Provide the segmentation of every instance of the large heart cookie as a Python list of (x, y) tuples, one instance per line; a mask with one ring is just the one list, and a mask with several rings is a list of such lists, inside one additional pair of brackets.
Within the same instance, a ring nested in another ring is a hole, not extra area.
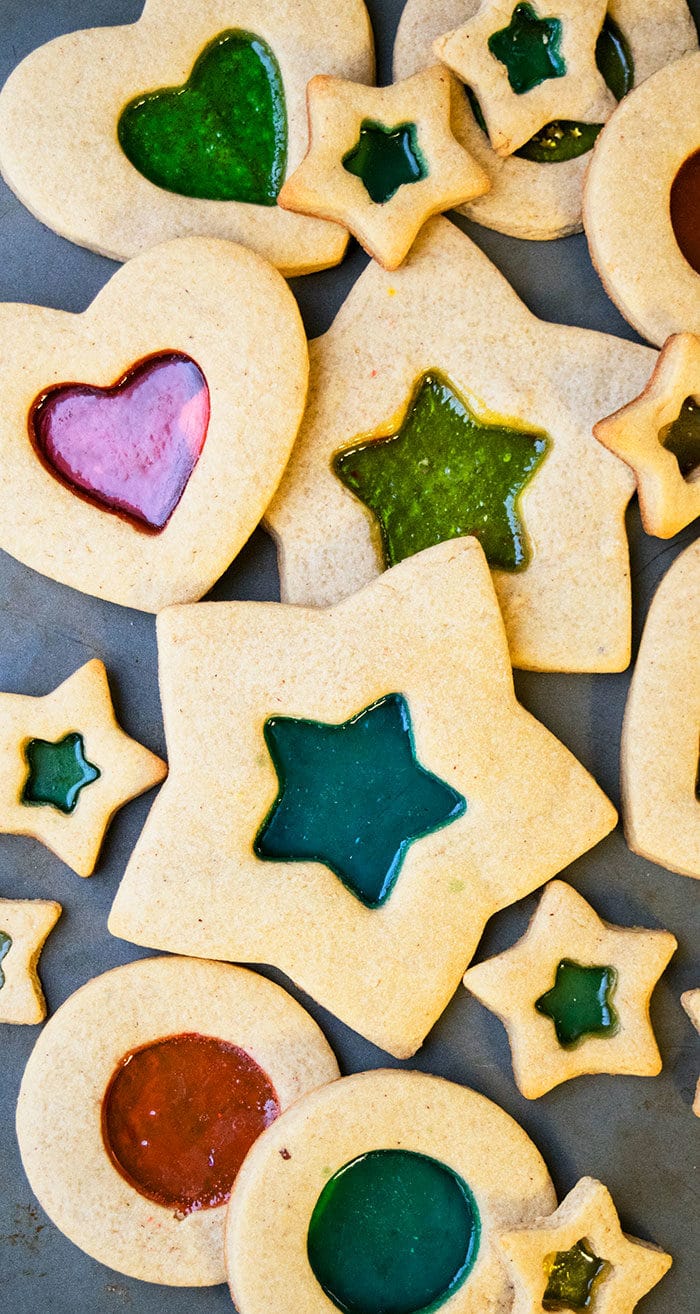
[(123, 261), (166, 239), (195, 233), (240, 241), (258, 251), (289, 276), (336, 264), (343, 258), (348, 234), (337, 224), (280, 210), (275, 202), (286, 173), (295, 169), (307, 150), (306, 84), (319, 71), (369, 83), (374, 72), (372, 32), (363, 0), (348, 0), (331, 11), (312, 0), (184, 0), (148, 0), (138, 22), (126, 26), (78, 31), (38, 48), (14, 70), (0, 97), (0, 170), (11, 188), (37, 217), (68, 239)]
[(303, 413), (308, 369), (304, 331), (295, 301), (279, 274), (254, 253), (230, 243), (192, 237), (164, 244), (123, 267), (81, 316), (24, 305), (0, 304), (0, 340), (3, 344), (3, 388), (0, 403), (0, 457), (4, 474), (0, 503), (0, 546), (24, 563), (65, 584), (121, 604), (153, 612), (172, 602), (199, 599), (228, 566), (258, 523), (281, 477)]

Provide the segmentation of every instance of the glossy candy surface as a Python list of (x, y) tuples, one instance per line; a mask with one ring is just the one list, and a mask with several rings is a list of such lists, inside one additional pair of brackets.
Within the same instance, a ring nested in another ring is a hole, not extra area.
[[(660, 431), (659, 440), (664, 447), (675, 455), (682, 475), (686, 478), (700, 466), (700, 404), (692, 397), (688, 397), (683, 404), (677, 419)], [(700, 225), (700, 209), (697, 216)]]
[(76, 809), (82, 789), (100, 778), (100, 770), (86, 759), (83, 739), (80, 734), (73, 732), (56, 742), (34, 739), (25, 746), (24, 753), (29, 768), (22, 795), (22, 802), (28, 805), (50, 805), (64, 814), (70, 814)]
[(557, 1039), (563, 1048), (571, 1048), (588, 1036), (614, 1035), (619, 1024), (611, 1000), (617, 981), (617, 974), (614, 968), (606, 966), (583, 966), (569, 959), (562, 959), (557, 967), (555, 985), (535, 1002), (535, 1009), (553, 1020)]
[(488, 40), (488, 47), (492, 55), (505, 65), (512, 90), (519, 95), (525, 94), (546, 80), (566, 75), (566, 63), (560, 51), (562, 32), (562, 22), (557, 18), (540, 18), (531, 4), (524, 3), (516, 5), (508, 26), (494, 33)]
[(427, 177), (429, 170), (419, 148), (416, 125), (412, 123), (406, 123), (390, 128), (370, 120), (364, 120), (361, 126), (359, 140), (356, 146), (343, 157), (343, 165), (346, 170), (361, 179), (372, 201), (378, 204), (386, 204), (402, 186), (414, 183)]
[(700, 147), (684, 161), (673, 182), (670, 199), (672, 225), (677, 242), (684, 257), (696, 273), (700, 274)]
[(547, 1311), (573, 1311), (590, 1310), (594, 1308), (594, 1293), (595, 1283), (608, 1265), (595, 1255), (585, 1239), (581, 1239), (570, 1250), (554, 1253), (546, 1263), (547, 1284), (542, 1302), (543, 1309)]

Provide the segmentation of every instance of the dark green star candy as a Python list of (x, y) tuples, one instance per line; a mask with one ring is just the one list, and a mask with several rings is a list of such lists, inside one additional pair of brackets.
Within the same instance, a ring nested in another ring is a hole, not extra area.
[(595, 1255), (585, 1239), (581, 1239), (570, 1250), (558, 1252), (544, 1261), (548, 1280), (542, 1302), (543, 1309), (547, 1311), (578, 1311), (590, 1309), (596, 1281), (607, 1266), (606, 1262)]
[[(13, 943), (12, 939), (7, 933), (0, 930), (0, 964), (9, 952)], [(5, 984), (5, 976), (0, 966), (0, 990)]]
[(528, 92), (538, 85), (547, 80), (564, 76), (567, 70), (560, 48), (562, 33), (562, 21), (556, 18), (540, 19), (532, 5), (524, 3), (516, 5), (509, 25), (493, 34), (488, 41), (488, 49), (506, 68), (511, 89), (518, 95)]
[(397, 193), (401, 186), (417, 182), (427, 177), (429, 171), (418, 145), (416, 124), (406, 123), (390, 128), (370, 120), (364, 120), (361, 125), (359, 141), (356, 146), (343, 157), (343, 166), (348, 172), (361, 179), (372, 201), (378, 204), (385, 204)]
[(65, 814), (71, 814), (76, 807), (81, 789), (99, 779), (100, 771), (85, 758), (83, 737), (77, 733), (71, 733), (55, 743), (39, 739), (32, 740), (25, 746), (25, 755), (29, 770), (22, 796), (22, 802), (29, 805), (50, 805)]
[(366, 442), (337, 453), (332, 465), (340, 480), (377, 516), (386, 566), (391, 566), (432, 545), (458, 537), (473, 535), (479, 539), (491, 566), (511, 571), (528, 565), (529, 550), (518, 507), (518, 497), (543, 460), (550, 442), (546, 433), (480, 422), (448, 381), (435, 372), (422, 378), (398, 434)]
[(659, 442), (676, 457), (681, 474), (686, 479), (700, 467), (700, 406), (694, 397), (688, 397), (684, 402), (676, 419), (659, 431)]
[(582, 1039), (590, 1035), (609, 1036), (614, 1034), (618, 1026), (618, 1019), (610, 1000), (617, 981), (617, 974), (614, 968), (606, 966), (583, 966), (569, 959), (564, 959), (558, 964), (554, 986), (536, 1001), (535, 1007), (537, 1011), (553, 1020), (558, 1041), (563, 1048), (572, 1048)]
[(339, 725), (275, 715), (264, 724), (264, 736), (279, 779), (279, 793), (255, 840), (254, 850), (259, 858), (278, 861), (315, 861), (327, 865), (359, 900), (372, 909), (381, 906), (391, 893), (410, 844), (453, 821), (467, 810), (464, 797), (417, 762), (409, 709), (405, 696), (393, 692)]

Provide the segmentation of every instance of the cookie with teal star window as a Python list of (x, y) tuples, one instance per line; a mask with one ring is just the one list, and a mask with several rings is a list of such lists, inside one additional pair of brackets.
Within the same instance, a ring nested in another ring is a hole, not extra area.
[(278, 545), (282, 596), (285, 602), (315, 606), (332, 604), (356, 591), (384, 570), (439, 542), (474, 534), (483, 544), (505, 620), (513, 665), (539, 670), (610, 671), (625, 669), (630, 657), (631, 597), (625, 509), (635, 487), (632, 472), (593, 438), (592, 425), (643, 387), (656, 359), (651, 350), (609, 336), (537, 320), (475, 244), (444, 217), (429, 220), (401, 268), (390, 274), (374, 264), (363, 272), (327, 333), (312, 343), (309, 403), (286, 472), (265, 517)]
[(234, 240), (259, 252), (288, 276), (336, 265), (344, 256), (348, 233), (338, 225), (282, 210), (277, 201), (285, 177), (297, 167), (309, 143), (304, 90), (318, 71), (367, 83), (374, 77), (373, 33), (363, 0), (347, 0), (330, 10), (314, 0), (209, 0), (148, 0), (136, 23), (71, 32), (36, 49), (13, 71), (0, 96), (0, 169), (5, 180), (31, 212), (59, 234), (100, 253), (122, 261), (172, 237), (196, 235)]
[(39, 840), (80, 876), (90, 876), (94, 870), (105, 833), (113, 814), (130, 800), (158, 784), (168, 772), (164, 762), (124, 732), (116, 722), (104, 663), (93, 659), (44, 697), (0, 692), (0, 833), (23, 835)]
[(452, 77), (445, 68), (435, 66), (403, 82), (382, 88), (368, 87), (323, 75), (313, 78), (307, 90), (311, 141), (308, 155), (285, 183), (279, 198), (280, 205), (291, 210), (333, 220), (347, 228), (379, 263), (389, 270), (399, 267), (428, 217), (480, 196), (491, 187), (484, 170), (455, 139), (450, 124)]
[(62, 906), (55, 901), (35, 900), (16, 900), (0, 898), (0, 1024), (37, 1025), (46, 1017), (46, 1003), (38, 973), (38, 961), (47, 938), (62, 913)]
[(504, 1022), (510, 1043), (516, 1084), (526, 1098), (535, 1099), (562, 1082), (587, 1073), (600, 1073), (656, 1076), (661, 1070), (661, 1059), (649, 1017), (649, 1003), (654, 989), (678, 944), (668, 931), (618, 927), (603, 921), (581, 895), (563, 881), (553, 881), (546, 887), (526, 934), (509, 950), (468, 969), (463, 981), (469, 991)]
[(265, 603), (216, 603), (165, 610), (158, 620), (160, 678), (171, 772), (129, 862), (108, 921), (111, 933), (140, 944), (226, 960), (272, 963), (348, 1025), (400, 1058), (413, 1054), (452, 996), (491, 914), (536, 887), (602, 838), (615, 824), (615, 811), (584, 768), (516, 702), (503, 623), (483, 551), (474, 538), (440, 544), (399, 564), (356, 595), (327, 610)]
[(540, 1314), (544, 1311), (592, 1311), (596, 1314), (632, 1314), (638, 1303), (662, 1278), (671, 1266), (672, 1258), (655, 1245), (623, 1234), (615, 1205), (607, 1188), (599, 1181), (587, 1177), (580, 1180), (551, 1216), (496, 1234), (495, 1240), (514, 1288), (512, 1314)]

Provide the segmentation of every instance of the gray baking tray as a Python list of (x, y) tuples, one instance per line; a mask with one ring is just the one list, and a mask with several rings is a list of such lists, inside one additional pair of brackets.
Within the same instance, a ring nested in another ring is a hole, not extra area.
[[(681, 991), (699, 985), (697, 885), (630, 854), (619, 829), (565, 872), (566, 877), (609, 921), (672, 929), (680, 948), (653, 996), (652, 1016), (665, 1064), (660, 1078), (586, 1077), (564, 1084), (537, 1102), (524, 1101), (514, 1085), (506, 1036), (499, 1022), (461, 988), (415, 1058), (403, 1066), (353, 1033), (301, 994), (277, 972), (261, 967), (307, 1006), (335, 1047), (343, 1073), (382, 1066), (418, 1068), (470, 1086), (496, 1101), (524, 1126), (545, 1157), (561, 1198), (584, 1173), (599, 1177), (610, 1187), (628, 1233), (657, 1241), (675, 1257), (672, 1271), (642, 1303), (643, 1314), (698, 1314), (696, 1164), (700, 1125), (690, 1110), (700, 1057), (691, 1025), (678, 1004)], [(31, 1193), (22, 1169), (14, 1132), (14, 1112), (20, 1080), (38, 1029), (0, 1026), (0, 1308), (4, 1314), (118, 1314), (225, 1314), (233, 1309), (225, 1287), (198, 1290), (161, 1288), (125, 1278), (83, 1255), (49, 1223)], [(106, 661), (119, 719), (128, 731), (160, 754), (165, 748), (158, 694), (154, 619), (92, 599), (43, 578), (0, 552), (0, 690), (44, 694), (93, 656)], [(41, 971), (51, 1012), (92, 976), (144, 954), (107, 934), (106, 919), (117, 885), (152, 801), (150, 796), (126, 806), (111, 826), (97, 874), (83, 882), (36, 842), (0, 835), (0, 896), (56, 898), (65, 911), (42, 956)], [(607, 298), (591, 266), (583, 236), (542, 244), (512, 240), (461, 220), (460, 224), (504, 272), (531, 310), (544, 318), (635, 338)], [(79, 249), (40, 226), (0, 182), (0, 298), (78, 311), (84, 309), (115, 270), (109, 261)], [(593, 676), (517, 674), (520, 700), (576, 754), (618, 804), (618, 750), (629, 674)], [(34, 47), (70, 29), (135, 21), (142, 0), (0, 0), (0, 81)], [(635, 651), (650, 599), (672, 560), (698, 533), (693, 526), (667, 544), (643, 535), (635, 501), (628, 518), (635, 606)], [(310, 337), (325, 331), (367, 260), (355, 245), (341, 268), (294, 282)], [(275, 548), (259, 531), (209, 596), (215, 599), (277, 599)], [(522, 933), (537, 901), (535, 895), (492, 919), (476, 957), (487, 956), (508, 946)], [(378, 45), (380, 80), (391, 80), (391, 47), (403, 0), (368, 0)], [(0, 390), (2, 361), (11, 359), (12, 344), (0, 343)], [(700, 0), (689, 0), (697, 22), (700, 18)], [(81, 1164), (75, 1163), (76, 1190), (80, 1189)]]

